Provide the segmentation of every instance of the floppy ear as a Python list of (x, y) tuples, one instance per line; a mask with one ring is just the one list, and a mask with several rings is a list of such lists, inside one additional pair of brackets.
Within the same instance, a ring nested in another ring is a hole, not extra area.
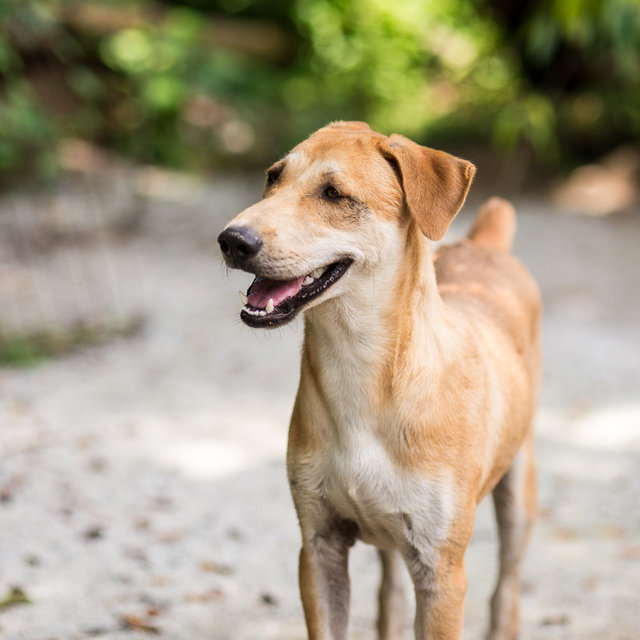
[(382, 144), (381, 149), (384, 156), (394, 166), (404, 192), (407, 207), (423, 233), (432, 240), (440, 240), (463, 204), (475, 173), (475, 166), (469, 162), (441, 151), (419, 145), (401, 135), (393, 134)]

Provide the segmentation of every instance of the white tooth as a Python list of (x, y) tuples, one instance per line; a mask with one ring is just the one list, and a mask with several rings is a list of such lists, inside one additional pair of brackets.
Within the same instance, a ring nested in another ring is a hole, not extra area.
[(305, 286), (313, 283), (314, 282), (314, 278), (309, 275), (308, 275), (303, 282), (304, 287)]
[(267, 304), (265, 308), (266, 312), (266, 313), (270, 313), (274, 310), (274, 306), (273, 299), (269, 299)]
[(259, 316), (265, 316), (267, 312), (263, 310), (259, 311)]
[(243, 292), (239, 290), (238, 293), (243, 305), (246, 305), (248, 301), (247, 297)]

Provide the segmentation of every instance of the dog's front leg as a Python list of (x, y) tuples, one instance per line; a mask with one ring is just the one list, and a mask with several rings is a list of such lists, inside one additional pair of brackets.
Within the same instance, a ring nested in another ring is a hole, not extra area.
[(437, 563), (425, 562), (416, 551), (412, 550), (407, 557), (407, 564), (415, 586), (416, 602), (415, 633), (416, 640), (459, 640), (462, 634), (464, 615), (464, 605), (467, 582), (463, 559), (464, 555), (456, 554), (454, 558), (442, 553)]
[(355, 543), (355, 530), (351, 523), (343, 521), (333, 522), (321, 531), (306, 532), (303, 524), (303, 545), (300, 553), (299, 576), (301, 596), (309, 636), (309, 640), (346, 640), (348, 624), (350, 592), (348, 569), (348, 558), (349, 548)]

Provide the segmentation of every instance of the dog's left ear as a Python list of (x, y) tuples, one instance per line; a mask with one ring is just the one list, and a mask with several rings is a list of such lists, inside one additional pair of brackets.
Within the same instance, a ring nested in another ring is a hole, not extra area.
[(469, 162), (441, 151), (422, 146), (401, 135), (393, 134), (381, 146), (381, 151), (397, 172), (404, 193), (407, 206), (422, 232), (431, 240), (439, 240), (443, 237), (451, 222), (464, 203), (475, 172), (475, 166)]

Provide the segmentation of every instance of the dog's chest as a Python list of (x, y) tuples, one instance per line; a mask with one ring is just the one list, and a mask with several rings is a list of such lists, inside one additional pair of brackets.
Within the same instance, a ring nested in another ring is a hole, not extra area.
[(402, 547), (408, 544), (414, 547), (422, 548), (436, 544), (445, 537), (450, 519), (452, 508), (449, 484), (441, 479), (437, 480), (416, 472), (400, 468), (391, 458), (384, 445), (376, 435), (365, 429), (361, 429), (349, 434), (338, 442), (332, 442), (325, 452), (321, 484), (324, 494), (324, 498), (341, 517), (354, 521), (358, 526), (360, 538), (381, 548)]
[[(311, 456), (298, 458), (299, 465), (294, 463), (297, 489), (303, 500), (328, 506), (333, 513), (357, 524), (360, 538), (380, 548), (415, 548), (424, 553), (435, 549), (446, 536), (455, 509), (453, 483), (442, 471), (437, 475), (403, 467), (391, 453), (397, 446), (407, 446), (392, 434), (401, 432), (393, 409), (386, 411), (372, 401), (370, 382), (379, 366), (371, 351), (375, 341), (326, 340), (321, 351), (323, 365), (315, 370), (322, 393), (316, 396), (315, 386), (302, 379), (301, 388), (319, 403), (310, 403), (301, 413), (309, 417), (308, 428), (322, 433), (322, 443)], [(343, 347), (339, 352), (329, 347), (339, 343)], [(317, 411), (319, 404), (325, 410)], [(312, 368), (310, 364), (303, 372)]]

